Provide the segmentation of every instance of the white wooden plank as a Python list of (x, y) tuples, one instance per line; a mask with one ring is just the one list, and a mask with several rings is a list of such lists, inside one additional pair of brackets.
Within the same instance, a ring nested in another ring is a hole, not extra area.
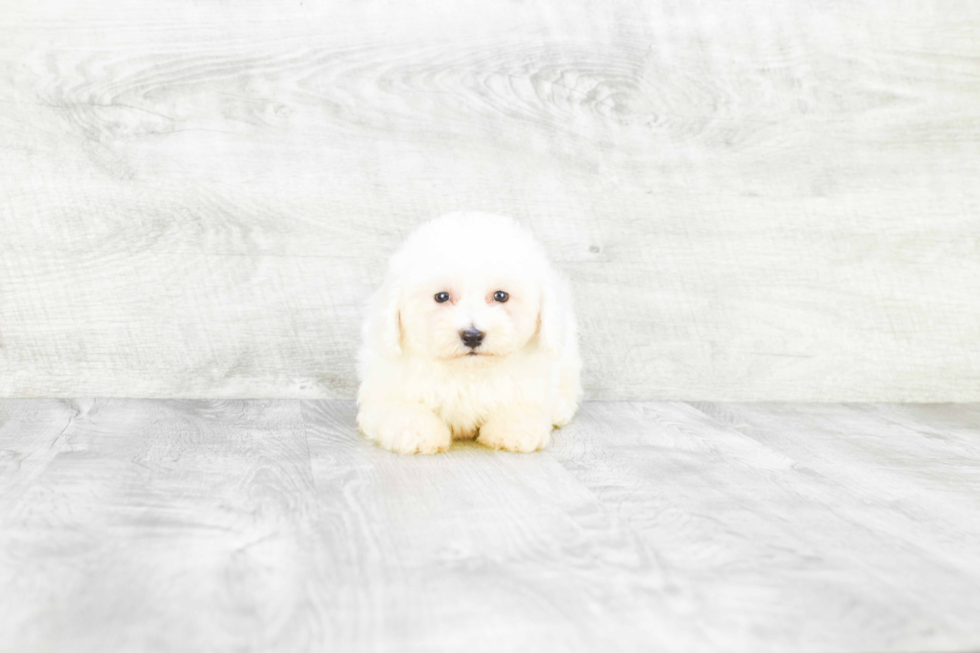
[(896, 406), (744, 405), (590, 402), (547, 452), (514, 456), (463, 443), (447, 454), (430, 457), (397, 457), (356, 436), (353, 402), (78, 400), (74, 402), (0, 400), (0, 460), (20, 463), (0, 465), (0, 651), (161, 651), (216, 650), (306, 651), (607, 650), (851, 651), (974, 650), (980, 643), (973, 607), (980, 599), (977, 547), (976, 456), (970, 454), (980, 431), (977, 406)]
[(0, 512), (7, 510), (9, 505), (18, 501), (27, 487), (41, 474), (62, 449), (66, 432), (74, 419), (85, 410), (80, 404), (51, 400), (1, 400), (0, 405)]
[[(309, 596), (311, 562), (309, 528), (315, 505), (307, 450), (298, 408), (294, 402), (160, 402), (99, 400), (80, 403), (53, 459), (0, 510), (0, 651), (70, 651), (311, 650), (317, 620)], [(28, 433), (44, 424), (24, 421), (20, 427)]]
[(930, 439), (938, 440), (946, 444), (951, 450), (961, 455), (980, 456), (980, 404), (849, 404), (851, 409), (865, 412), (871, 415), (882, 424), (896, 424), (903, 427), (903, 431), (908, 430)]
[(829, 8), (813, 3), (594, 3), (528, 4), (318, 3), (88, 3), (0, 0), (0, 392), (0, 396), (273, 396), (350, 398), (354, 391), (353, 359), (361, 301), (379, 280), (384, 258), (416, 223), (444, 211), (470, 207), (511, 213), (535, 227), (574, 284), (581, 314), (589, 398), (975, 401), (980, 399), (980, 287), (978, 143), (980, 16), (970, 2), (856, 2)]
[[(717, 421), (686, 404), (590, 403), (574, 423), (556, 434), (552, 452), (568, 470), (656, 548), (663, 563), (689, 579), (703, 602), (712, 630), (727, 650), (951, 650), (974, 647), (980, 638), (973, 607), (980, 598), (976, 557), (968, 557), (980, 508), (962, 503), (953, 523), (913, 512), (895, 497), (895, 481), (877, 472), (892, 459), (868, 460), (868, 471), (841, 478), (819, 462), (859, 471), (849, 443), (842, 437), (816, 446), (808, 429), (810, 412), (787, 405), (781, 409), (798, 419), (756, 424), (757, 430), (744, 435), (741, 421)], [(915, 486), (924, 503), (931, 506), (948, 498), (941, 488), (917, 486), (914, 463), (896, 474)], [(968, 475), (977, 465), (951, 451), (947, 469)], [(825, 458), (800, 455), (819, 445), (825, 449)], [(769, 416), (770, 406), (758, 406), (752, 415)], [(909, 434), (898, 432), (892, 435), (909, 447)], [(770, 440), (797, 444), (793, 449), (770, 445)], [(717, 411), (735, 409), (716, 404)]]
[(893, 418), (886, 409), (870, 412), (862, 407), (853, 408), (837, 405), (721, 404), (698, 404), (701, 410), (741, 433), (799, 461), (801, 465), (827, 479), (829, 484), (851, 494), (853, 505), (840, 505), (837, 511), (850, 514), (857, 523), (873, 524), (890, 538), (906, 541), (961, 572), (971, 575), (980, 587), (980, 512), (980, 443), (975, 429), (970, 442), (932, 437), (918, 425), (911, 426)]

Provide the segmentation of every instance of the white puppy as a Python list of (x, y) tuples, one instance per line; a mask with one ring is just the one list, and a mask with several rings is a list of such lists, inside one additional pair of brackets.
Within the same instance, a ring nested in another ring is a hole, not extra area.
[(577, 408), (581, 394), (577, 332), (568, 284), (559, 277), (531, 233), (509, 218), (485, 213), (453, 213), (431, 221), (415, 230), (391, 258), (383, 285), (370, 299), (359, 357), (358, 423), (363, 434), (383, 447), (399, 453), (431, 453), (448, 450), (452, 439), (474, 438), (489, 447), (525, 453), (546, 447), (553, 427), (568, 424)]

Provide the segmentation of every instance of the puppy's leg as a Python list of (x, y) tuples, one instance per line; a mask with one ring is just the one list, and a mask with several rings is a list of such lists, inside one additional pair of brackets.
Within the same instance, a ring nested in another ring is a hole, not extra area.
[(555, 426), (562, 427), (569, 423), (577, 410), (582, 392), (577, 370), (567, 367), (562, 370), (556, 399), (552, 412), (552, 422)]
[(408, 454), (429, 454), (447, 451), (451, 442), (451, 433), (449, 427), (430, 410), (422, 405), (391, 402), (373, 402), (361, 407), (358, 413), (357, 420), (364, 435), (386, 449), (397, 453)]
[(555, 404), (551, 411), (551, 423), (559, 427), (564, 426), (570, 422), (578, 409), (578, 405), (582, 398), (582, 385), (579, 376), (582, 365), (579, 359), (577, 346), (573, 343), (562, 362), (558, 377), (558, 394), (555, 398)]
[(529, 452), (542, 449), (548, 445), (552, 428), (550, 416), (539, 408), (530, 406), (510, 406), (491, 416), (480, 429), (477, 441), (488, 447), (516, 452)]

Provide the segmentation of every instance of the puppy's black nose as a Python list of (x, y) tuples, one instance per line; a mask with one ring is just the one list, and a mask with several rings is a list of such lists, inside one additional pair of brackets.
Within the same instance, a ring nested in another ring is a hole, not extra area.
[(475, 348), (479, 346), (484, 338), (485, 333), (474, 328), (471, 328), (460, 332), (460, 336), (465, 345), (470, 348)]

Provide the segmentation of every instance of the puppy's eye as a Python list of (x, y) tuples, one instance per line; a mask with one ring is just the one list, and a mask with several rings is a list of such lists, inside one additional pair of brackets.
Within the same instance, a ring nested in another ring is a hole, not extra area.
[(502, 303), (506, 302), (509, 298), (509, 294), (503, 291), (496, 291), (493, 296), (494, 301)]
[(435, 295), (434, 298), (437, 303), (443, 303), (449, 301), (450, 297), (450, 294), (446, 292), (440, 292)]

